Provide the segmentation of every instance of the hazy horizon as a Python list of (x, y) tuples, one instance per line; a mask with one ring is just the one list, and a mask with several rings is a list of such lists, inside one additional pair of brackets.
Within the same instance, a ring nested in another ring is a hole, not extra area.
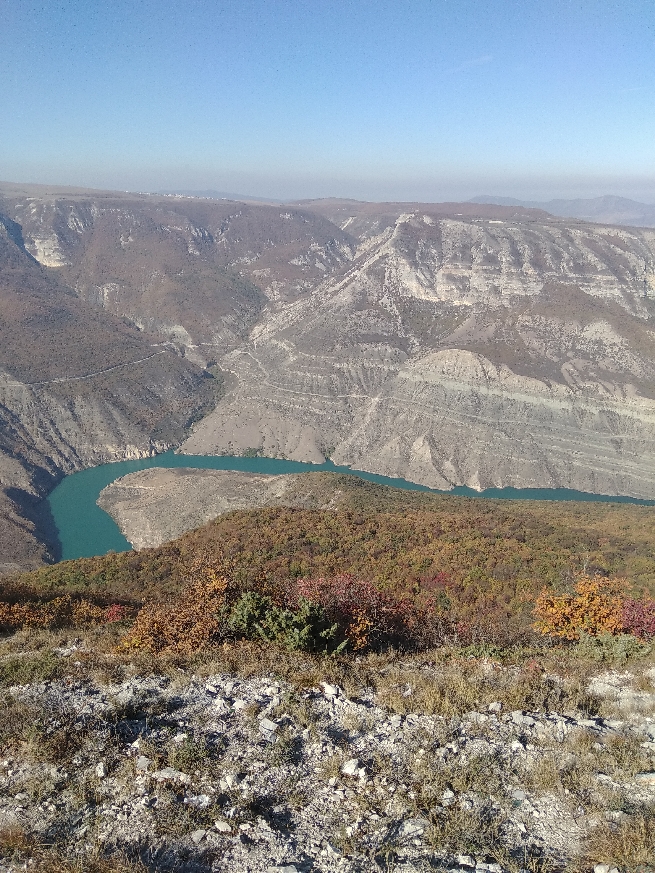
[(610, 194), (655, 203), (655, 7), (650, 0), (628, 0), (600, 8), (595, 0), (556, 0), (537, 6), (517, 0), (410, 0), (401, 7), (390, 0), (330, 0), (314, 5), (285, 0), (270, 3), (152, 0), (96, 5), (74, 0), (44, 5), (34, 0), (20, 0), (4, 9), (0, 45), (0, 105), (7, 120), (0, 143), (0, 177), (25, 182), (136, 191), (213, 189), (279, 200), (326, 197), (372, 200), (465, 200), (484, 194), (530, 200), (586, 198)]

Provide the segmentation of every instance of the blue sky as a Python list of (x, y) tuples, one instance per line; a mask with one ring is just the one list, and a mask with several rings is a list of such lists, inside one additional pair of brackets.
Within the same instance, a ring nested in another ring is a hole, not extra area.
[(0, 0), (0, 179), (141, 190), (210, 188), (271, 197), (349, 196), (364, 199), (464, 199), (483, 192), (538, 199), (616, 193), (655, 203), (655, 0), (303, 0), (85, 0)]

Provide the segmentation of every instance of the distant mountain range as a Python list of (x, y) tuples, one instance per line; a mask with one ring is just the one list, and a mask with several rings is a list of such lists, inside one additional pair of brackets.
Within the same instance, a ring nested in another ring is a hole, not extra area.
[(279, 202), (270, 198), (266, 198), (229, 192), (219, 191), (214, 189), (198, 190), (180, 189), (178, 190), (163, 190), (157, 193), (166, 196), (173, 196), (192, 197), (235, 201), (272, 202)]
[(587, 199), (555, 199), (548, 201), (526, 201), (513, 198), (488, 195), (471, 198), (470, 203), (486, 204), (511, 205), (542, 209), (556, 216), (586, 220), (600, 223), (647, 227), (655, 227), (655, 204), (648, 204), (621, 197), (610, 195)]

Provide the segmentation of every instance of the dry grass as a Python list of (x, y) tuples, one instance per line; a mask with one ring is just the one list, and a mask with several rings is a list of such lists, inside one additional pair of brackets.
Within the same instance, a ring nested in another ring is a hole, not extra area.
[(578, 729), (554, 748), (544, 748), (537, 761), (528, 767), (523, 767), (517, 774), (521, 785), (533, 792), (555, 794), (570, 805), (577, 807), (581, 806), (591, 813), (602, 815), (609, 809), (619, 809), (627, 803), (625, 790), (599, 780), (599, 775), (609, 778), (619, 786), (630, 781), (636, 773), (652, 769), (653, 757), (642, 748), (640, 738), (634, 736), (612, 735), (601, 738), (586, 729)]
[[(255, 643), (222, 645), (197, 656), (155, 656), (139, 652), (115, 652), (116, 628), (93, 628), (75, 641), (79, 647), (69, 655), (53, 653), (53, 646), (66, 648), (74, 641), (59, 632), (20, 632), (34, 662), (56, 663), (56, 675), (113, 683), (135, 675), (163, 674), (172, 678), (171, 686), (181, 688), (195, 677), (228, 674), (247, 678), (273, 675), (291, 684), (272, 716), (290, 715), (296, 726), (284, 730), (265, 752), (266, 766), (286, 770), (298, 754), (298, 728), (317, 731), (317, 714), (303, 692), (325, 680), (341, 686), (350, 698), (372, 694), (388, 712), (443, 715), (442, 728), (425, 735), (419, 731), (400, 761), (379, 755), (366, 762), (373, 782), (399, 784), (395, 796), (410, 812), (431, 822), (429, 838), (438, 849), (496, 859), (507, 870), (549, 871), (549, 862), (527, 848), (521, 858), (508, 852), (502, 815), (489, 799), (508, 807), (507, 785), (517, 783), (536, 793), (549, 793), (601, 819), (585, 847), (586, 857), (613, 863), (622, 871), (652, 870), (653, 818), (643, 810), (615, 824), (601, 820), (607, 810), (630, 810), (625, 795), (602, 784), (597, 777), (600, 772), (620, 783), (653, 766), (653, 759), (636, 738), (610, 735), (602, 739), (587, 729), (575, 730), (560, 744), (543, 735), (537, 764), (510, 772), (501, 755), (489, 754), (467, 759), (456, 756), (443, 758), (443, 745), (456, 739), (448, 720), (498, 701), (505, 713), (513, 710), (575, 712), (584, 716), (603, 710), (602, 703), (590, 697), (584, 689), (600, 665), (580, 657), (574, 650), (548, 650), (539, 661), (534, 650), (516, 650), (504, 661), (466, 657), (460, 649), (444, 648), (416, 657), (390, 652), (359, 657), (320, 657)], [(45, 760), (67, 766), (86, 734), (72, 729), (71, 714), (45, 699), (40, 703), (23, 703), (7, 692), (0, 699), (0, 740), (27, 760)], [(23, 863), (32, 858), (29, 869), (70, 873), (131, 873), (140, 869), (121, 858), (108, 858), (100, 851), (77, 866), (54, 849), (40, 846), (17, 830), (0, 837), (0, 855)], [(140, 749), (158, 768), (167, 764), (185, 772), (217, 776), (224, 751), (193, 735), (178, 744), (165, 732), (154, 742), (143, 740)], [(210, 823), (214, 811), (185, 810), (181, 817), (164, 786), (159, 789), (157, 834), (170, 837)], [(344, 737), (369, 730), (367, 714), (343, 710), (344, 746), (322, 760), (320, 777), (343, 783), (341, 767), (350, 754)], [(652, 658), (631, 666), (634, 685), (650, 689)], [(308, 800), (291, 775), (287, 787), (279, 790), (286, 803), (302, 807)], [(110, 748), (103, 754), (115, 776), (127, 780), (133, 777), (133, 760), (112, 761)], [(0, 642), (0, 662), (12, 663), (22, 657), (16, 636)], [(83, 801), (93, 800), (98, 786), (91, 781), (74, 789)], [(396, 849), (392, 839), (379, 850), (392, 866)], [(46, 790), (37, 781), (22, 788), (35, 799)], [(451, 806), (441, 804), (444, 791), (453, 790), (457, 799)], [(489, 726), (472, 724), (466, 730), (483, 734)], [(368, 804), (375, 793), (363, 791), (359, 804)]]
[(36, 873), (146, 873), (146, 867), (139, 862), (131, 861), (120, 855), (106, 855), (101, 846), (95, 846), (81, 859), (69, 859), (58, 848), (44, 843), (18, 826), (0, 829), (0, 859)]
[(572, 671), (572, 675), (559, 680), (549, 676), (531, 659), (525, 658), (523, 664), (508, 668), (496, 663), (482, 662), (453, 655), (450, 660), (426, 666), (408, 663), (393, 666), (374, 677), (378, 704), (398, 713), (418, 712), (452, 717), (476, 710), (486, 710), (491, 702), (501, 703), (504, 710), (562, 711), (562, 709), (574, 710), (588, 715), (597, 713), (600, 703), (586, 692), (584, 681)]
[(655, 812), (651, 809), (627, 817), (618, 824), (604, 821), (593, 830), (585, 844), (584, 858), (589, 864), (604, 863), (615, 865), (622, 871), (630, 871), (630, 873), (652, 873), (655, 869)]
[[(378, 704), (396, 713), (420, 712), (448, 717), (486, 708), (493, 702), (501, 702), (504, 711), (515, 709), (613, 715), (612, 702), (595, 699), (585, 691), (590, 677), (599, 673), (599, 663), (579, 655), (575, 649), (515, 649), (500, 659), (466, 657), (457, 648), (445, 647), (415, 656), (391, 651), (363, 656), (322, 656), (283, 650), (273, 645), (254, 642), (226, 643), (193, 655), (165, 654), (157, 656), (143, 651), (116, 651), (121, 629), (111, 625), (89, 629), (74, 638), (62, 632), (22, 631), (0, 642), (0, 686), (67, 676), (106, 685), (137, 675), (165, 675), (181, 686), (193, 675), (203, 677), (224, 673), (246, 679), (273, 675), (300, 690), (317, 687), (322, 680), (337, 684), (352, 698), (375, 690)], [(652, 686), (652, 670), (655, 654), (629, 665), (636, 687), (647, 692)], [(75, 649), (68, 657), (53, 653), (53, 649), (65, 649), (74, 645)]]

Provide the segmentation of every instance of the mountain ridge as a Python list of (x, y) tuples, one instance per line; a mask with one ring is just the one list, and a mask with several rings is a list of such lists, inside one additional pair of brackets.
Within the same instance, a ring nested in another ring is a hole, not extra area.
[[(34, 407), (44, 414), (38, 433), (58, 432), (76, 408), (77, 424), (66, 424), (76, 455), (53, 435), (29, 461), (51, 477), (137, 449), (147, 452), (179, 443), (187, 454), (250, 452), (320, 462), (329, 454), (337, 463), (438, 487), (555, 487), (649, 498), (655, 496), (655, 271), (655, 230), (569, 220), (517, 205), (372, 203), (334, 198), (280, 205), (127, 194), (0, 185), (5, 260), (0, 267), (11, 314), (36, 306), (33, 317), (5, 324), (5, 393), (16, 404), (13, 423), (4, 425), (17, 446), (33, 445), (24, 427)], [(98, 422), (111, 406), (113, 421), (124, 421), (102, 451), (96, 438), (82, 437), (85, 398)], [(100, 323), (121, 340), (104, 366), (88, 339)], [(171, 409), (170, 424), (159, 423), (146, 384), (161, 385)], [(24, 469), (18, 487), (36, 494)], [(48, 402), (35, 405), (35, 391), (47, 393)], [(122, 412), (116, 411), (113, 389), (121, 394)], [(66, 366), (73, 349), (78, 367)]]
[(470, 203), (508, 205), (540, 209), (560, 217), (578, 218), (583, 220), (609, 224), (632, 226), (655, 227), (655, 204), (648, 204), (613, 195), (604, 195), (596, 198), (554, 199), (547, 201), (532, 201), (489, 195), (484, 195), (471, 199)]

